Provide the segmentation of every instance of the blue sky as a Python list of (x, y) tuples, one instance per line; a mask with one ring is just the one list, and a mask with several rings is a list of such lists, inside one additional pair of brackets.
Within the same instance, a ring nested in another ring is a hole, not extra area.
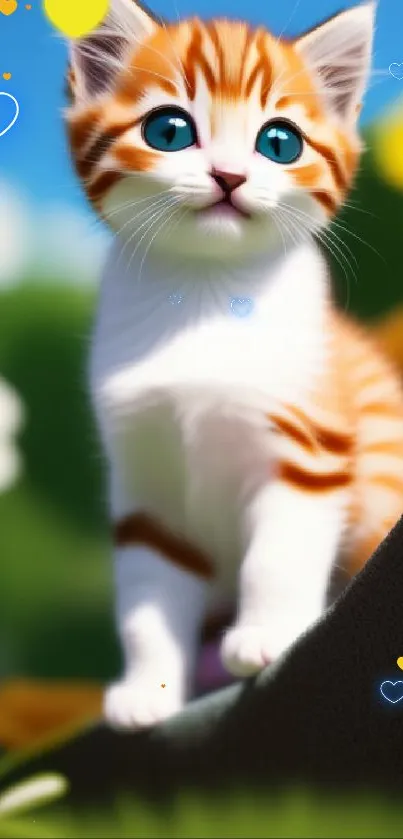
[[(14, 127), (0, 139), (0, 180), (5, 179), (23, 193), (25, 199), (30, 206), (49, 205), (60, 202), (82, 209), (86, 206), (72, 172), (67, 153), (60, 113), (63, 105), (64, 71), (66, 60), (66, 46), (43, 16), (41, 0), (30, 0), (32, 8), (29, 12), (25, 7), (26, 0), (20, 0), (17, 12), (7, 17), (0, 14), (0, 89), (13, 94), (20, 102), (20, 116)], [(287, 35), (296, 34), (313, 25), (319, 20), (354, 4), (345, 0), (268, 0), (263, 4), (261, 0), (160, 0), (152, 4), (155, 11), (171, 19), (192, 14), (208, 17), (221, 15), (248, 19), (252, 23), (262, 22), (278, 34), (284, 29)], [(379, 0), (377, 30), (375, 42), (375, 68), (387, 70), (391, 62), (403, 62), (403, 0)], [(362, 120), (368, 123), (388, 103), (398, 98), (403, 92), (403, 83), (389, 75), (376, 82), (368, 94)], [(12, 78), (8, 81), (3, 79), (3, 72), (11, 72)]]

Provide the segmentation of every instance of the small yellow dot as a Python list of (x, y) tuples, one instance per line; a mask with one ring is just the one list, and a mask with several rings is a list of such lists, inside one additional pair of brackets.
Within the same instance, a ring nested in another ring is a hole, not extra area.
[(397, 664), (399, 668), (403, 670), (403, 656), (400, 656), (397, 660)]

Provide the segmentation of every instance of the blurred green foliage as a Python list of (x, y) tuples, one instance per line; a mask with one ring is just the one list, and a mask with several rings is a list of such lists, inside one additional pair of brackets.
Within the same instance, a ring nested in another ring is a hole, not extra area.
[[(332, 231), (342, 238), (344, 257), (338, 256), (343, 265), (331, 255), (330, 260), (337, 298), (340, 306), (365, 320), (377, 319), (397, 304), (403, 302), (403, 286), (401, 264), (403, 225), (403, 192), (388, 186), (380, 176), (371, 150), (374, 140), (374, 131), (368, 131), (365, 137), (366, 147), (354, 187), (349, 196), (346, 205), (332, 226)], [(331, 247), (335, 251), (335, 245), (332, 241)]]
[(336, 839), (343, 836), (352, 839), (396, 839), (403, 836), (403, 811), (397, 803), (365, 797), (345, 799), (342, 807), (337, 799), (321, 797), (299, 790), (252, 799), (240, 793), (229, 798), (205, 799), (197, 796), (181, 798), (169, 807), (151, 807), (135, 801), (121, 800), (112, 811), (81, 811), (75, 814), (65, 808), (52, 808), (45, 814), (34, 810), (25, 816), (0, 820), (0, 839), (89, 839), (109, 838), (142, 839), (192, 839), (217, 839), (223, 837), (234, 839), (272, 839)]
[(48, 677), (109, 677), (118, 664), (112, 619), (112, 592), (102, 477), (103, 462), (86, 395), (86, 359), (93, 306), (93, 292), (69, 286), (25, 284), (3, 293), (1, 298), (0, 373), (16, 387), (25, 404), (27, 416), (20, 442), (24, 460), (24, 475), (15, 488), (0, 496), (0, 554), (2, 558), (0, 574), (0, 674)]

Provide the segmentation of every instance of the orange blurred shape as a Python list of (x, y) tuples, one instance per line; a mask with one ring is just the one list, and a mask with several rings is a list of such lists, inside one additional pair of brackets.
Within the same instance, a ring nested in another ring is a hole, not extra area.
[(101, 713), (103, 688), (100, 684), (93, 683), (64, 681), (34, 681), (21, 679), (2, 683), (0, 687), (0, 745), (8, 749), (13, 749), (29, 746), (42, 739), (70, 726), (78, 726), (99, 720)]

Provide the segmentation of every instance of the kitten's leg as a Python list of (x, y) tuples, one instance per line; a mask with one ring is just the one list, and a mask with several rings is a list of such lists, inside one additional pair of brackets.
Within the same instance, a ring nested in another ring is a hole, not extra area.
[(107, 719), (114, 727), (137, 728), (151, 725), (178, 712), (186, 700), (189, 684), (193, 677), (199, 630), (204, 611), (206, 583), (192, 574), (181, 569), (153, 550), (140, 546), (117, 548), (115, 556), (115, 569), (117, 596), (117, 621), (123, 649), (125, 667), (122, 679), (107, 689), (104, 701), (104, 712)]
[(248, 546), (240, 572), (238, 617), (236, 623), (224, 636), (221, 651), (224, 664), (229, 671), (238, 676), (247, 676), (257, 672), (283, 652), (302, 632), (318, 618), (323, 610), (332, 566), (335, 560), (345, 520), (346, 491), (330, 490), (321, 493), (304, 491), (279, 480), (263, 489), (247, 512)]

